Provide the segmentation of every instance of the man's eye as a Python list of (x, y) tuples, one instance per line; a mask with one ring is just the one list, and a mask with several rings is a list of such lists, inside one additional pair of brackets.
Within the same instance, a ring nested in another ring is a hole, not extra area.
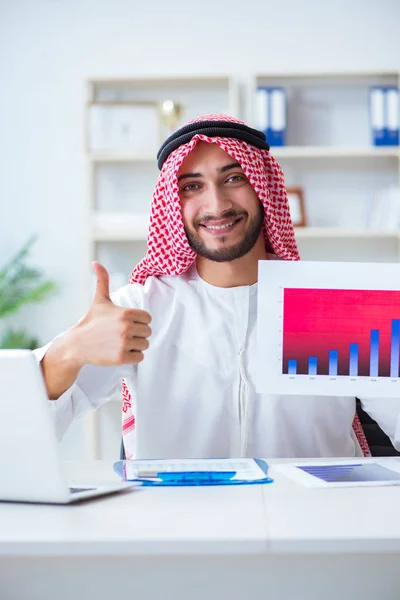
[(192, 183), (193, 184), (188, 184), (183, 187), (182, 186), (181, 193), (182, 191), (184, 192), (188, 191), (188, 192), (196, 190), (199, 187), (198, 184)]
[(244, 181), (245, 179), (246, 178), (242, 175), (231, 175), (233, 176), (229, 177), (227, 181), (237, 182), (240, 181)]

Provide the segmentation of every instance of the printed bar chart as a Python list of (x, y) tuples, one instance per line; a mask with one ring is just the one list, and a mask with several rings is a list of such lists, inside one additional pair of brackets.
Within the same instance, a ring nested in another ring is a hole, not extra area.
[(400, 369), (400, 291), (292, 288), (284, 288), (283, 293), (283, 332), (282, 355), (282, 374), (315, 376), (320, 375), (380, 378), (385, 377), (398, 378)]

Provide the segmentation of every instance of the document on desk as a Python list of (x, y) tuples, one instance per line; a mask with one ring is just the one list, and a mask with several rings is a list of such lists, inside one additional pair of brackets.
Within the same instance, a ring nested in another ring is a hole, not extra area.
[(215, 485), (219, 484), (232, 485), (240, 483), (268, 483), (272, 481), (267, 475), (269, 466), (263, 460), (242, 458), (244, 459), (171, 459), (149, 460), (143, 459), (118, 461), (114, 465), (114, 470), (120, 474), (126, 481), (140, 481), (147, 483), (177, 485)]
[(126, 461), (126, 473), (129, 477), (133, 476), (138, 472), (205, 472), (236, 472), (232, 479), (246, 480), (250, 481), (260, 479), (265, 477), (265, 473), (253, 459), (223, 459), (219, 460), (215, 459), (164, 459), (160, 460), (138, 460)]
[(328, 462), (310, 462), (304, 463), (274, 465), (274, 470), (279, 473), (298, 483), (311, 488), (354, 487), (385, 486), (400, 485), (400, 461), (390, 458), (375, 460), (359, 460)]
[(258, 294), (258, 355), (256, 387), (259, 393), (278, 394), (343, 396), (400, 397), (400, 264), (382, 263), (341, 263), (294, 261), (264, 261), (259, 261)]

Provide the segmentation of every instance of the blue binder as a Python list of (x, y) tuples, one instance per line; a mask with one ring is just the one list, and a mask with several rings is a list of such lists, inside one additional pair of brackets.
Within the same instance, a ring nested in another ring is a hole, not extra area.
[(399, 145), (399, 89), (394, 86), (375, 86), (370, 88), (370, 116), (372, 143), (376, 146), (395, 146)]
[[(140, 483), (143, 487), (161, 487), (184, 486), (203, 486), (226, 485), (248, 485), (273, 483), (273, 480), (267, 476), (268, 472), (268, 464), (264, 461), (260, 459), (254, 459), (255, 463), (259, 466), (265, 475), (265, 477), (255, 480), (251, 480), (231, 479), (236, 475), (236, 471), (161, 471), (157, 472), (155, 477), (141, 477), (129, 478), (126, 467), (129, 462), (131, 466), (135, 461), (121, 460), (114, 463), (113, 467), (116, 473), (125, 481)], [(224, 459), (218, 459), (219, 462)]]
[(385, 132), (385, 137), (387, 145), (399, 145), (400, 116), (399, 115), (399, 88), (392, 86), (388, 86), (385, 91), (386, 93), (386, 109)]
[(269, 88), (259, 87), (256, 92), (256, 126), (265, 133), (268, 142), (270, 146), (284, 146), (286, 143), (286, 92), (284, 88), (280, 87)]

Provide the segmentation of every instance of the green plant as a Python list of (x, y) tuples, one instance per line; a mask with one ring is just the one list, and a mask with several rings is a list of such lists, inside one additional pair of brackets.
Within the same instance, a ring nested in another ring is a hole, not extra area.
[[(35, 242), (38, 236), (32, 236), (24, 246), (5, 265), (0, 271), (0, 320), (7, 319), (21, 308), (27, 304), (40, 302), (48, 297), (56, 288), (55, 282), (49, 281), (44, 281), (43, 276), (41, 271), (26, 264), (27, 259), (32, 246)], [(30, 336), (27, 332), (13, 329), (8, 327), (0, 339), (0, 348), (24, 348), (33, 349), (39, 346), (39, 342), (37, 338)]]

